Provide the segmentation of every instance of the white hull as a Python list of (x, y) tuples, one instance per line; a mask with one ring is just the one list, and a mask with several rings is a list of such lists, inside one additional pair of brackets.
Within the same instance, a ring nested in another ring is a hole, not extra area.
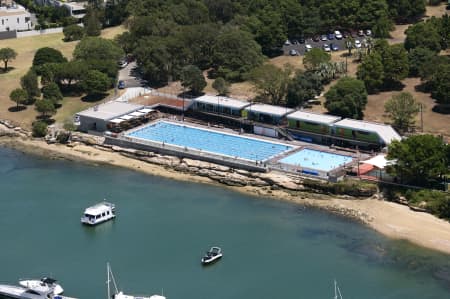
[(74, 298), (58, 295), (54, 296), (52, 292), (40, 291), (34, 291), (30, 292), (30, 289), (18, 286), (6, 285), (0, 285), (0, 298), (15, 299), (76, 299)]
[(201, 260), (202, 264), (206, 264), (205, 265), (213, 263), (219, 259), (222, 258), (222, 254), (218, 254), (220, 255), (217, 255), (213, 257), (207, 259), (203, 258)]
[(117, 216), (113, 215), (111, 216), (102, 218), (94, 220), (95, 221), (91, 221), (86, 217), (82, 217), (81, 219), (81, 223), (92, 226), (94, 226), (102, 223), (113, 219)]
[(114, 295), (114, 299), (166, 299), (166, 297), (159, 295), (153, 295), (149, 297), (137, 296), (136, 297), (131, 295), (126, 295), (121, 292), (118, 293)]
[[(44, 283), (40, 280), (20, 280), (19, 283), (22, 286), (26, 288), (35, 288), (40, 286)], [(51, 286), (55, 289), (53, 289), (53, 293), (56, 295), (59, 295), (63, 293), (64, 291), (60, 284), (54, 284)]]

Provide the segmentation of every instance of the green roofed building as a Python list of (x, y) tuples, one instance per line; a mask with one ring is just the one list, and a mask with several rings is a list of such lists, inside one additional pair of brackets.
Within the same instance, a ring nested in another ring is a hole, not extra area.
[(333, 124), (341, 119), (340, 117), (329, 115), (300, 110), (287, 115), (288, 125), (288, 130), (291, 135), (296, 139), (297, 139), (309, 142), (327, 143), (329, 142)]
[(389, 125), (378, 123), (359, 120), (348, 119), (344, 119), (333, 124), (332, 133), (335, 145), (336, 144), (348, 145), (346, 144), (357, 145), (366, 148), (382, 148), (388, 145), (395, 140), (400, 140), (401, 136)]
[(237, 117), (243, 116), (243, 109), (251, 104), (249, 102), (221, 96), (203, 95), (193, 100), (194, 102), (193, 109), (199, 111), (215, 113)]
[(263, 123), (274, 125), (282, 124), (284, 120), (286, 115), (293, 112), (295, 110), (290, 108), (278, 106), (263, 104), (252, 104), (244, 109), (243, 116), (250, 120)]

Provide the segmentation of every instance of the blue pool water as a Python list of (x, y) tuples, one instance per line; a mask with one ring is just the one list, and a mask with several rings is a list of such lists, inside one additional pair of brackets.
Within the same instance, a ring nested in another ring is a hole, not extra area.
[(161, 121), (142, 128), (126, 135), (129, 137), (133, 137), (148, 140), (162, 142), (169, 144), (201, 150), (223, 155), (242, 158), (254, 161), (265, 161), (270, 158), (285, 151), (293, 149), (293, 147), (287, 145), (234, 135), (170, 123)]
[(281, 163), (296, 165), (303, 167), (315, 169), (323, 171), (329, 171), (338, 167), (344, 164), (351, 162), (353, 158), (350, 156), (336, 154), (320, 151), (309, 149), (302, 149), (302, 150), (286, 157), (280, 160)]

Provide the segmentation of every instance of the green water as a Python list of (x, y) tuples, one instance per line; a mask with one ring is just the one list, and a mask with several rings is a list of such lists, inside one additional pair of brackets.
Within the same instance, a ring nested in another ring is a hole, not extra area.
[[(106, 261), (110, 262), (120, 288), (129, 293), (150, 294), (164, 292), (168, 299), (215, 299), (334, 298), (333, 280), (337, 279), (344, 298), (393, 298), (450, 298), (450, 260), (448, 256), (426, 250), (401, 242), (389, 240), (363, 226), (327, 213), (287, 203), (246, 196), (216, 187), (174, 181), (116, 168), (88, 166), (69, 162), (45, 160), (0, 147), (0, 282), (14, 284), (18, 278), (52, 275), (60, 280), (68, 295), (86, 299), (106, 298)], [(117, 205), (118, 219), (93, 228), (80, 225), (80, 218), (84, 208), (106, 197)], [(222, 246), (225, 258), (210, 267), (202, 267), (199, 262), (203, 252), (213, 245)]]

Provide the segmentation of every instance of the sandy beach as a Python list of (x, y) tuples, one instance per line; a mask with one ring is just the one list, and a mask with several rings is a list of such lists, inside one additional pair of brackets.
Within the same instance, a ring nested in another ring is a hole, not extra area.
[[(266, 188), (248, 186), (244, 187), (237, 187), (225, 186), (240, 192), (244, 192), (252, 195), (269, 197), (279, 200), (286, 200), (305, 205), (321, 208), (342, 214), (347, 215), (349, 211), (363, 222), (378, 232), (391, 238), (407, 240), (420, 246), (450, 254), (450, 223), (437, 218), (430, 214), (412, 211), (406, 206), (373, 198), (363, 199), (345, 199), (321, 195), (301, 193), (302, 195), (294, 194), (284, 190), (273, 190)], [(96, 165), (106, 164), (130, 169), (153, 175), (165, 177), (178, 180), (219, 185), (224, 186), (206, 177), (176, 171), (170, 168), (152, 164), (124, 156), (118, 153), (80, 144), (73, 147), (59, 144), (48, 144), (43, 141), (17, 137), (0, 137), (0, 145), (14, 148), (27, 153), (40, 155), (53, 159), (62, 159), (87, 162)]]

